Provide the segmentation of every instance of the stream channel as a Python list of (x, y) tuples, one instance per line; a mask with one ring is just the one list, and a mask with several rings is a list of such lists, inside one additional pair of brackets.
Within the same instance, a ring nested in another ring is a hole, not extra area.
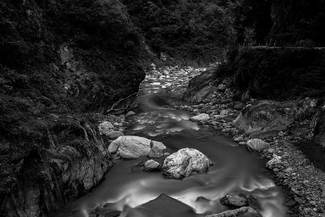
[[(206, 174), (196, 174), (181, 180), (165, 179), (161, 172), (145, 172), (141, 169), (134, 167), (137, 163), (149, 159), (145, 157), (133, 160), (116, 160), (113, 167), (108, 173), (104, 181), (87, 195), (79, 199), (60, 212), (56, 217), (88, 217), (97, 215), (90, 214), (95, 209), (101, 213), (108, 213), (114, 210), (121, 211), (120, 217), (170, 217), (174, 216), (183, 217), (202, 216), (219, 213), (231, 208), (219, 204), (220, 198), (231, 192), (243, 192), (253, 196), (257, 199), (262, 210), (261, 214), (265, 217), (286, 217), (286, 208), (282, 205), (284, 198), (280, 190), (263, 170), (265, 163), (256, 154), (251, 152), (212, 129), (200, 126), (193, 122), (189, 121), (190, 113), (170, 108), (158, 92), (164, 91), (160, 85), (154, 86), (144, 82), (139, 95), (139, 107), (136, 115), (127, 118), (128, 125), (125, 132), (126, 135), (136, 135), (162, 142), (167, 148), (167, 152), (172, 153), (182, 148), (188, 147), (197, 149), (203, 153), (212, 161), (213, 165)], [(177, 204), (161, 204), (152, 209), (139, 206), (155, 199), (161, 194), (165, 194), (192, 207), (194, 211), (180, 210)], [(162, 163), (163, 159), (156, 160)]]

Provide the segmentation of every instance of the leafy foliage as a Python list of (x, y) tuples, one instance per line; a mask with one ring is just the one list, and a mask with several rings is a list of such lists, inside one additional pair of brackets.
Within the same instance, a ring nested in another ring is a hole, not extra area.
[(307, 46), (313, 44), (317, 46), (325, 46), (324, 27), (325, 15), (324, 11), (325, 7), (325, 1), (291, 0), (243, 0), (236, 8), (236, 15), (235, 28), (237, 31), (237, 43), (265, 44), (280, 46), (306, 46), (300, 42), (303, 41), (310, 41)]
[(234, 3), (231, 1), (167, 1), (168, 0), (160, 1), (146, 1), (148, 0), (136, 1), (125, 0), (122, 2), (128, 6), (128, 10), (134, 22), (141, 30), (151, 48), (158, 54), (162, 52), (167, 54), (175, 58), (180, 58), (205, 62), (211, 62), (223, 60), (224, 50), (234, 44), (235, 34), (232, 26), (233, 20), (233, 13)]

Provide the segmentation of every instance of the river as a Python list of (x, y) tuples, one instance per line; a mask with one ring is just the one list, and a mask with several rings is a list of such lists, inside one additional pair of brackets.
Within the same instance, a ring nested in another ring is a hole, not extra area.
[[(172, 153), (182, 148), (188, 147), (197, 149), (203, 153), (212, 161), (213, 165), (206, 174), (196, 174), (182, 180), (175, 180), (165, 179), (161, 172), (144, 172), (134, 165), (147, 159), (143, 158), (132, 160), (116, 160), (114, 166), (106, 176), (105, 180), (91, 192), (68, 206), (56, 216), (80, 217), (97, 216), (88, 214), (97, 208), (99, 213), (111, 212), (113, 210), (121, 211), (120, 217), (172, 217), (173, 210), (164, 215), (162, 209), (142, 211), (135, 207), (153, 200), (163, 193), (188, 205), (193, 208), (193, 212), (177, 212), (178, 217), (204, 216), (208, 214), (219, 213), (230, 208), (220, 204), (219, 199), (230, 192), (244, 192), (255, 197), (262, 208), (261, 214), (265, 217), (284, 217), (287, 209), (282, 205), (284, 199), (281, 191), (267, 175), (263, 169), (265, 164), (257, 155), (240, 146), (235, 142), (223, 136), (211, 128), (200, 126), (189, 120), (191, 114), (187, 112), (170, 108), (160, 94), (163, 90), (160, 84), (150, 86), (148, 81), (143, 83), (139, 98), (140, 105), (136, 115), (127, 118), (126, 134), (141, 136), (164, 143), (167, 147), (166, 152)], [(165, 209), (177, 209), (170, 204)], [(162, 163), (163, 159), (157, 160)]]

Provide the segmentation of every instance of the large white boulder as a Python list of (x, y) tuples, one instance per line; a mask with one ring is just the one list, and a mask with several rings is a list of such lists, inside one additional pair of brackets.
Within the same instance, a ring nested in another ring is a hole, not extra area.
[(164, 175), (168, 178), (177, 179), (182, 179), (196, 173), (203, 173), (207, 172), (209, 168), (212, 164), (211, 162), (204, 154), (197, 150), (192, 148), (183, 148), (167, 157), (164, 161), (163, 163), (163, 167), (162, 167)]
[[(153, 157), (162, 157), (163, 155), (163, 150), (167, 148), (165, 147), (163, 143), (156, 141), (150, 140), (146, 138), (137, 136), (120, 136), (120, 137), (113, 141), (111, 143), (108, 148), (108, 151), (112, 154), (116, 154), (125, 159), (132, 159), (140, 157), (149, 155), (149, 153), (151, 153), (152, 148), (156, 150), (154, 152), (155, 154), (150, 156), (152, 156)], [(156, 151), (157, 147), (159, 147), (161, 151)]]

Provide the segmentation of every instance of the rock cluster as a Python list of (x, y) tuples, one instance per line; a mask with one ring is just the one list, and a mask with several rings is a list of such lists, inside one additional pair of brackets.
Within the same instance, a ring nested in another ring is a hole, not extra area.
[(193, 174), (207, 172), (212, 163), (204, 154), (197, 150), (192, 148), (185, 148), (179, 150), (175, 153), (172, 154), (165, 159), (162, 167), (164, 175), (168, 178), (177, 179), (182, 179), (189, 176)]

